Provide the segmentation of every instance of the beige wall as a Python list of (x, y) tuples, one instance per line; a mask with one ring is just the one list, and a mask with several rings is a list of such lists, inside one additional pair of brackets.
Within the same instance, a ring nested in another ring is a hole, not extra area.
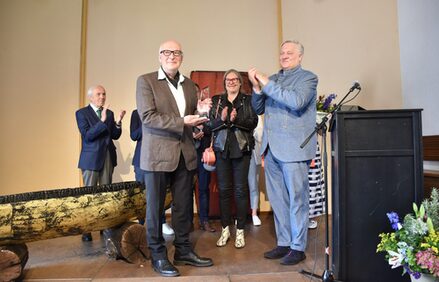
[[(79, 172), (77, 166), (80, 139), (74, 115), (79, 106), (79, 82), (81, 11), (82, 0), (0, 0), (0, 107), (2, 137), (0, 143), (0, 195), (54, 188), (79, 186)], [(181, 71), (188, 76), (192, 70), (225, 70), (232, 67), (244, 71), (254, 66), (267, 73), (274, 73), (278, 68), (277, 58), (279, 37), (277, 0), (184, 0), (161, 1), (157, 0), (89, 0), (86, 75), (85, 85), (103, 84), (107, 89), (109, 106), (115, 112), (125, 108), (128, 113), (124, 121), (122, 137), (116, 142), (119, 164), (115, 171), (115, 181), (128, 181), (134, 179), (131, 164), (134, 144), (129, 137), (129, 116), (135, 105), (135, 83), (137, 76), (158, 69), (158, 46), (164, 39), (175, 38), (182, 43), (185, 56)], [(362, 105), (369, 109), (398, 108), (402, 105), (396, 8), (396, 1), (324, 0), (282, 0), (282, 27), (284, 39), (297, 38), (305, 45), (304, 66), (319, 75), (319, 94), (338, 93), (339, 97), (347, 91), (353, 80), (359, 80), (364, 88), (361, 94), (353, 103)], [(268, 204), (264, 202), (261, 210), (268, 210)]]
[[(370, 1), (324, 0), (282, 0), (283, 39), (296, 39), (302, 42), (305, 48), (303, 67), (314, 72), (319, 76), (318, 95), (327, 95), (331, 93), (337, 93), (336, 101), (340, 101), (348, 91), (353, 81), (358, 80), (362, 87), (361, 94), (348, 104), (359, 105), (369, 110), (378, 109), (394, 109), (402, 107), (401, 81), (400, 69), (397, 6), (396, 1), (386, 1), (374, 0)], [(331, 199), (331, 187), (330, 142), (328, 133), (327, 143), (328, 157), (328, 187), (329, 199)], [(331, 200), (329, 200), (329, 211), (331, 211)], [(319, 142), (323, 144), (320, 136)]]
[(319, 77), (318, 95), (334, 93), (338, 95), (337, 100), (341, 99), (355, 80), (360, 81), (363, 89), (360, 95), (350, 103), (360, 105), (368, 109), (385, 109), (402, 107), (401, 82), (399, 54), (399, 47), (397, 5), (396, 1), (385, 1), (377, 0), (365, 1), (357, 0), (353, 1), (343, 0), (282, 0), (282, 10), (284, 39), (297, 38), (305, 45), (305, 54), (303, 66), (315, 72)]
[[(113, 111), (127, 110), (128, 114), (124, 122), (122, 137), (116, 143), (118, 151), (118, 164), (114, 176), (114, 181), (130, 180), (135, 179), (131, 163), (135, 145), (129, 136), (130, 113), (135, 107), (135, 85), (137, 77), (142, 74), (157, 70), (159, 66), (158, 51), (160, 43), (167, 39), (174, 38), (181, 42), (185, 54), (181, 72), (189, 77), (191, 70), (224, 70), (234, 68), (245, 71), (256, 62), (262, 68), (271, 72), (277, 68), (276, 58), (277, 48), (277, 26), (276, 1), (254, 0), (236, 1), (232, 0), (216, 1), (191, 0), (187, 1), (173, 0), (164, 5), (161, 0), (132, 0), (128, 1), (112, 0), (90, 0), (88, 39), (87, 84), (103, 84), (107, 89), (107, 98)], [(266, 40), (260, 42), (247, 39), (252, 28), (262, 34), (267, 34)], [(265, 21), (259, 21), (263, 16)], [(252, 9), (247, 8), (252, 5)]]
[(22, 0), (0, 0), (0, 91), (0, 130), (1, 134), (0, 143), (0, 194), (9, 194), (51, 188), (78, 186), (78, 175), (76, 167), (79, 150), (78, 137), (74, 114), (78, 106), (79, 59), (81, 11), (81, 1), (63, 0), (26, 1)]

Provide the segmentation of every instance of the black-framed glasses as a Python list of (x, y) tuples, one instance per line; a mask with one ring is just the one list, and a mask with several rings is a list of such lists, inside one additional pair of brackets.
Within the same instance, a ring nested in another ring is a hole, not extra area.
[(239, 78), (229, 78), (231, 79), (227, 78), (225, 79), (226, 83), (235, 83), (239, 81)]
[(183, 52), (180, 50), (163, 50), (159, 52), (161, 53), (159, 54), (162, 54), (167, 57), (169, 57), (172, 53), (175, 57), (179, 57), (183, 55)]

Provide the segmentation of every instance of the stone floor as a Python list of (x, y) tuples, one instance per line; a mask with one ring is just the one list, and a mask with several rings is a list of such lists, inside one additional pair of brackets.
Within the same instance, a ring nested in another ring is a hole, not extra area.
[[(214, 245), (220, 234), (220, 220), (211, 221), (218, 231), (211, 233), (199, 230), (197, 225), (191, 237), (196, 252), (202, 256), (211, 257), (214, 261), (214, 267), (200, 268), (188, 266), (178, 267), (182, 276), (173, 278), (164, 278), (153, 271), (148, 260), (143, 264), (131, 264), (123, 260), (113, 260), (106, 255), (105, 242), (98, 232), (93, 233), (94, 242), (82, 242), (80, 236), (65, 237), (28, 243), (29, 253), (29, 259), (24, 272), (24, 281), (163, 281), (171, 279), (178, 281), (268, 281), (272, 282), (281, 281), (319, 281), (319, 279), (311, 278), (298, 273), (302, 270), (323, 274), (325, 259), (324, 253), (325, 237), (324, 217), (318, 218), (318, 228), (310, 231), (308, 235), (308, 247), (306, 251), (307, 260), (295, 266), (286, 266), (280, 265), (278, 260), (268, 260), (263, 258), (263, 253), (276, 245), (273, 220), (273, 214), (265, 213), (261, 215), (262, 225), (258, 227), (253, 226), (249, 220), (246, 229), (246, 246), (242, 249), (235, 249), (234, 244), (234, 239), (229, 241), (225, 247), (219, 248)], [(169, 258), (173, 257), (172, 236), (166, 236)], [(232, 229), (232, 237), (235, 233), (235, 229)]]

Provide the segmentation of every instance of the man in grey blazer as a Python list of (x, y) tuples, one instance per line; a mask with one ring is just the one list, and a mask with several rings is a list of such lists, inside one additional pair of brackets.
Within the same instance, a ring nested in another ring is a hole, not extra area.
[(151, 261), (153, 269), (163, 276), (179, 276), (179, 271), (168, 259), (165, 241), (162, 235), (162, 227), (161, 220), (164, 210), (164, 201), (166, 193), (166, 185), (170, 182), (173, 199), (172, 216), (172, 222), (175, 234), (174, 244), (175, 248), (174, 265), (212, 266), (212, 259), (199, 257), (194, 251), (189, 240), (189, 235), (191, 228), (193, 197), (192, 181), (197, 165), (197, 159), (192, 132), (192, 127), (206, 122), (207, 118), (197, 115), (197, 107), (201, 108), (207, 104), (209, 108), (211, 104), (210, 99), (198, 101), (194, 83), (178, 71), (183, 59), (183, 54), (180, 43), (170, 40), (161, 44), (159, 51), (160, 67), (158, 71), (140, 76), (137, 80), (136, 98), (138, 111), (142, 124), (142, 140), (140, 158), (140, 168), (145, 171), (144, 177), (146, 189), (146, 199), (147, 205), (146, 212), (147, 240), (151, 255)]
[(297, 41), (285, 41), (281, 46), (279, 60), (282, 68), (278, 73), (268, 77), (254, 68), (249, 70), (249, 77), (253, 86), (252, 105), (258, 115), (265, 113), (261, 152), (264, 156), (267, 193), (274, 213), (275, 226), (277, 239), (277, 246), (272, 250), (264, 253), (264, 257), (270, 259), (281, 259), (280, 263), (286, 265), (295, 265), (306, 258), (304, 253), (307, 241), (309, 201), (308, 171), (310, 160), (315, 156), (316, 146), (316, 139), (315, 135), (304, 148), (300, 148), (301, 144), (313, 130), (316, 122), (316, 90), (318, 79), (316, 75), (301, 68), (301, 63), (304, 51), (302, 44)]

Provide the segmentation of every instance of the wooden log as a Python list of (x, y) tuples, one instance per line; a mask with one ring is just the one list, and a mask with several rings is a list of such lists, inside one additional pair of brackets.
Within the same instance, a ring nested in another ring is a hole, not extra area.
[(0, 247), (0, 281), (13, 281), (18, 279), (22, 276), (23, 270), (28, 259), (28, 250), (26, 244), (20, 244), (16, 245), (12, 245), (4, 246)]
[[(143, 185), (137, 182), (124, 182), (107, 185), (42, 191), (4, 196), (0, 196), (0, 245), (17, 244), (26, 242), (72, 235), (76, 235), (88, 232), (101, 230), (120, 225), (133, 219), (144, 217), (146, 208), (145, 189)], [(165, 206), (169, 207), (172, 201), (171, 194), (168, 189)]]
[(137, 223), (132, 222), (128, 222), (117, 228), (112, 228), (104, 230), (104, 236), (106, 244), (106, 253), (111, 257), (116, 258), (122, 258), (131, 263), (141, 264), (145, 262), (145, 260), (149, 259), (149, 253), (146, 240), (146, 231), (145, 227)]

